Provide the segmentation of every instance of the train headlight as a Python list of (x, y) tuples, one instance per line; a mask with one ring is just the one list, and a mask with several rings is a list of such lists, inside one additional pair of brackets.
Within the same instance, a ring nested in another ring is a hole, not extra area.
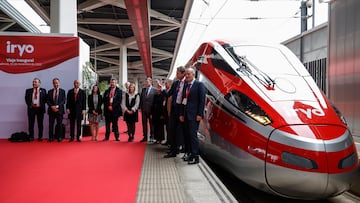
[(271, 120), (264, 112), (261, 114), (254, 113), (249, 110), (248, 110), (244, 112), (246, 113), (246, 114), (251, 117), (258, 122), (264, 125), (267, 125), (271, 123)]
[(233, 90), (223, 97), (233, 105), (233, 106), (253, 119), (259, 123), (263, 125), (267, 125), (271, 123), (272, 121), (270, 118), (260, 106), (248, 96), (237, 90)]

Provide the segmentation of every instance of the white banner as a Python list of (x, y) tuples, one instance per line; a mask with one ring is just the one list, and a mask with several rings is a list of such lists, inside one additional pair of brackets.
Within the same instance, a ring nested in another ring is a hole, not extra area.
[[(81, 79), (81, 67), (79, 53), (80, 45), (78, 37), (62, 37), (40, 36), (0, 36), (0, 92), (1, 96), (0, 103), (0, 138), (9, 138), (13, 133), (23, 131), (28, 133), (27, 107), (25, 101), (25, 90), (32, 87), (32, 82), (35, 77), (41, 79), (41, 86), (47, 90), (53, 88), (52, 79), (56, 77), (60, 79), (60, 87), (67, 91), (73, 87), (73, 81), (76, 79)], [(44, 118), (44, 123), (43, 138), (48, 138), (48, 129), (49, 125), (47, 111)], [(34, 135), (36, 139), (38, 134), (37, 127), (37, 122), (35, 122)]]

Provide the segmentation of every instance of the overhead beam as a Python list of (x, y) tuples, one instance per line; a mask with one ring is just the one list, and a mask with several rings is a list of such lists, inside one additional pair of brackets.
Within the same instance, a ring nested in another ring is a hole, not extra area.
[(151, 35), (149, 36), (153, 37), (169, 32), (173, 30), (178, 29), (178, 27), (164, 27), (159, 29), (153, 30), (151, 31)]
[[(115, 19), (97, 18), (78, 18), (78, 24), (90, 24), (99, 25), (97, 24), (106, 25), (131, 25), (130, 21), (127, 19)], [(175, 27), (173, 26), (178, 27), (178, 25), (174, 25), (173, 23), (170, 23), (159, 20), (151, 20), (150, 24), (152, 25), (150, 26), (158, 26)]]
[(149, 13), (151, 17), (153, 17), (163, 21), (171, 23), (175, 25), (179, 26), (182, 24), (179, 21), (173, 18), (168, 18), (170, 17), (161, 13), (151, 9)]
[(90, 53), (99, 53), (105, 51), (111, 50), (121, 47), (113, 44), (108, 43), (110, 44), (106, 44), (99, 46), (97, 46), (96, 49), (94, 48), (93, 47), (90, 51)]
[(25, 0), (26, 3), (41, 17), (39, 18), (42, 18), (47, 25), (50, 25), (51, 22), (50, 17), (48, 14), (41, 6), (38, 2), (37, 0)]
[(80, 27), (79, 25), (78, 27), (78, 32), (83, 34), (86, 35), (99, 39), (118, 46), (122, 46), (123, 45), (123, 41), (120, 39), (116, 37), (114, 37), (110, 35), (104, 34), (100, 32), (95, 31)]
[[(105, 51), (97, 53), (95, 54), (98, 56), (114, 56), (118, 57), (120, 53), (121, 52), (114, 50), (116, 51)], [(130, 51), (130, 53), (128, 50), (127, 55), (128, 56), (136, 56), (140, 57), (140, 56), (139, 52), (134, 52)]]
[[(152, 47), (151, 50), (151, 52), (155, 54), (162, 55), (166, 56), (173, 57), (173, 53), (166, 51), (162, 50)], [(134, 45), (130, 45), (132, 46), (128, 46), (128, 48), (136, 50), (139, 49)]]
[(148, 77), (152, 77), (152, 67), (150, 47), (151, 47), (150, 32), (149, 16), (148, 1), (146, 0), (125, 0), (126, 9), (128, 14), (128, 16), (131, 22), (133, 31), (139, 50), (144, 68), (146, 76)]
[(81, 18), (83, 19), (78, 18), (78, 24), (92, 24), (99, 25), (97, 24), (106, 25), (131, 25), (130, 21), (127, 19), (115, 19), (97, 18)]
[(105, 62), (111, 64), (117, 65), (119, 64), (119, 60), (111, 58), (99, 56), (97, 56), (96, 59), (97, 60)]
[(1, 10), (7, 15), (13, 19), (21, 26), (26, 30), (29, 32), (36, 33), (41, 33), (41, 31), (35, 26), (26, 18), (17, 10), (7, 1), (0, 1), (0, 10)]
[(90, 11), (97, 8), (101, 7), (108, 4), (109, 3), (97, 0), (88, 0), (84, 2), (80, 4), (79, 3), (78, 10), (79, 11)]
[(0, 31), (5, 31), (9, 28), (15, 24), (17, 23), (15, 22), (11, 22), (5, 23), (7, 22), (2, 22), (2, 25), (0, 25)]
[(171, 57), (162, 56), (160, 57), (156, 57), (152, 59), (153, 63), (165, 60), (171, 58)]

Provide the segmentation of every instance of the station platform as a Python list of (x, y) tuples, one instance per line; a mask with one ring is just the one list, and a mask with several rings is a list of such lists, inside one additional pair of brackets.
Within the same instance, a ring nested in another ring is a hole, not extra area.
[(237, 202), (233, 196), (216, 176), (203, 160), (200, 157), (200, 163), (195, 165), (189, 165), (181, 159), (183, 154), (178, 154), (177, 157), (171, 158), (163, 158), (167, 150), (166, 146), (158, 144), (147, 144), (142, 169), (136, 200), (137, 203), (163, 203), (173, 202), (200, 203), (207, 202), (205, 203), (233, 202)]
[[(197, 165), (189, 165), (181, 159), (183, 153), (174, 158), (163, 158), (166, 151), (166, 147), (158, 144), (147, 144), (146, 149), (136, 201), (138, 203), (159, 202), (189, 202), (193, 203), (202, 202), (212, 203), (227, 202), (238, 202), (235, 198), (213, 172), (206, 163), (205, 161), (200, 158), (200, 163)], [(349, 192), (355, 195), (360, 195), (360, 175), (359, 180), (354, 182), (356, 183)], [(360, 153), (360, 137), (354, 135), (354, 139), (359, 155)]]

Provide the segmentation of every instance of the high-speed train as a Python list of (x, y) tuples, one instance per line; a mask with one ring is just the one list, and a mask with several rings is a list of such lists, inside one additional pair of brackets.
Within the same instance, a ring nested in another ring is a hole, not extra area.
[(220, 165), (248, 184), (254, 187), (272, 194), (298, 199), (323, 199), (341, 194), (350, 188), (355, 176), (359, 175), (359, 164), (357, 152), (352, 136), (341, 113), (337, 110), (318, 87), (306, 69), (291, 51), (282, 45), (235, 43), (218, 40), (205, 43), (201, 45), (187, 64), (195, 67), (197, 79), (203, 82), (207, 90), (204, 120), (200, 124), (198, 135), (201, 153), (206, 158)]

